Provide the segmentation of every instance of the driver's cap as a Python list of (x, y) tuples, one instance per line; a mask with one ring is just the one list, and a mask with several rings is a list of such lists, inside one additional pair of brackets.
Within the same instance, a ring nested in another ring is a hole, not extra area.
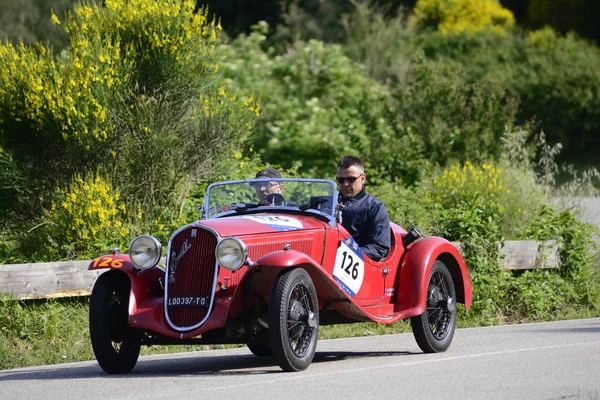
[(262, 178), (283, 178), (281, 174), (277, 169), (271, 168), (266, 168), (259, 171), (256, 175), (255, 179)]

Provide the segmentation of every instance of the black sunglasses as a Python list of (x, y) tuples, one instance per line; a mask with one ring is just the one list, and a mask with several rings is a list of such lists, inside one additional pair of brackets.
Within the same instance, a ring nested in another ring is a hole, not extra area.
[(278, 186), (280, 185), (279, 183), (261, 182), (252, 182), (254, 183), (250, 183), (250, 186), (254, 188), (260, 188), (264, 187), (267, 189), (269, 189), (274, 186)]
[(336, 180), (339, 184), (343, 184), (346, 182), (350, 183), (351, 184), (355, 182), (362, 174), (361, 175), (354, 177), (341, 177), (337, 176), (336, 179)]

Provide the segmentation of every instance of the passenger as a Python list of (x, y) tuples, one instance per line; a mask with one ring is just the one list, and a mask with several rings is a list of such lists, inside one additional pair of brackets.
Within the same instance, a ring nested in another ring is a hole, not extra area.
[(271, 205), (272, 203), (265, 198), (272, 194), (279, 194), (283, 197), (284, 184), (275, 180), (283, 178), (281, 174), (277, 169), (271, 168), (266, 168), (259, 171), (256, 175), (256, 179), (263, 178), (271, 178), (274, 180), (268, 181), (258, 182), (254, 182), (251, 184), (255, 189), (260, 203), (264, 205)]
[(365, 254), (372, 259), (378, 261), (384, 258), (389, 251), (391, 245), (390, 226), (387, 210), (381, 201), (366, 192), (364, 186), (366, 178), (362, 161), (357, 156), (347, 155), (338, 160), (336, 181), (337, 180), (341, 194), (343, 207), (342, 212), (342, 226), (349, 232)]

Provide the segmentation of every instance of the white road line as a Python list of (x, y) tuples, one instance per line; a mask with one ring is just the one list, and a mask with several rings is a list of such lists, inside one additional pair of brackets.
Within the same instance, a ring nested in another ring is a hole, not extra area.
[[(259, 385), (266, 385), (274, 383), (325, 377), (335, 375), (390, 368), (410, 366), (434, 363), (439, 363), (458, 360), (493, 356), (538, 351), (584, 346), (595, 346), (600, 345), (600, 341), (592, 341), (590, 342), (584, 342), (558, 345), (534, 347), (528, 348), (489, 352), (456, 356), (431, 359), (431, 358), (415, 361), (409, 361), (397, 363), (380, 364), (371, 366), (310, 374), (300, 373), (285, 374), (285, 377), (228, 385), (208, 387), (196, 387), (190, 390), (190, 393), (196, 393), (199, 391), (211, 391), (226, 390)], [(184, 394), (178, 391), (178, 396)]]

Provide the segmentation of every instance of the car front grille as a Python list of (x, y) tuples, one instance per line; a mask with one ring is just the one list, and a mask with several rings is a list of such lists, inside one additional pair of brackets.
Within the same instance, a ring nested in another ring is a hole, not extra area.
[(174, 235), (169, 242), (166, 273), (165, 307), (167, 318), (171, 326), (180, 331), (193, 329), (201, 325), (208, 316), (212, 308), (214, 297), (216, 277), (218, 270), (215, 255), (217, 240), (215, 233), (195, 225), (183, 228)]

